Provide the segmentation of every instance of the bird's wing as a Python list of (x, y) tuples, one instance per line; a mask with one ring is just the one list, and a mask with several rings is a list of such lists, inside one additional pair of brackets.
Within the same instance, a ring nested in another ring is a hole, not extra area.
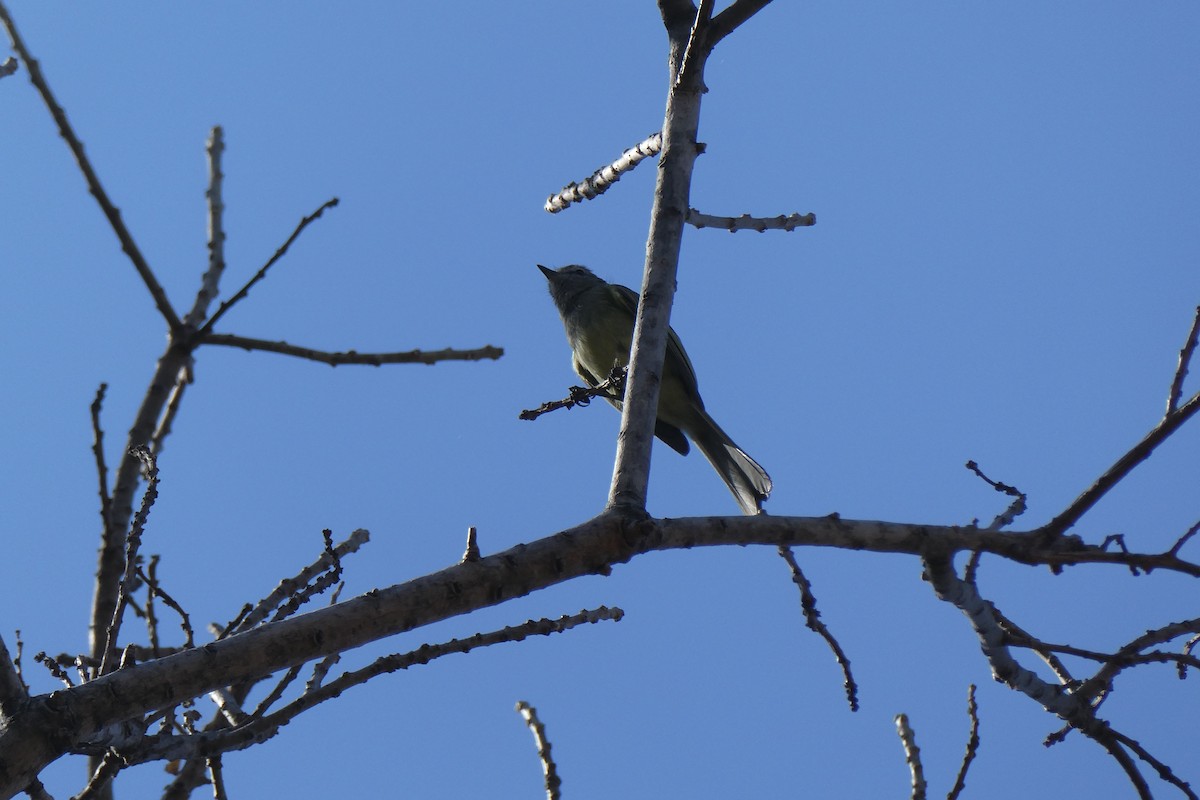
[[(675, 363), (683, 365), (683, 373), (678, 376), (690, 396), (699, 398), (697, 378), (692, 364), (680, 340), (673, 327), (669, 327), (668, 336), (666, 362), (671, 364), (673, 355)], [(616, 291), (616, 296), (635, 318), (639, 301), (639, 295), (627, 287), (617, 284), (611, 284)]]
[(577, 358), (573, 358), (573, 367), (576, 373), (587, 383), (589, 387), (596, 387), (600, 382), (589, 370), (585, 368)]

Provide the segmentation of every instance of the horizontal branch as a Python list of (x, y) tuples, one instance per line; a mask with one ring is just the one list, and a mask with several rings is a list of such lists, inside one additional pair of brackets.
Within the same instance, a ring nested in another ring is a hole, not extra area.
[(705, 214), (695, 209), (689, 209), (686, 222), (699, 229), (711, 227), (726, 230), (732, 233), (742, 230), (753, 230), (761, 233), (767, 230), (781, 230), (790, 232), (799, 227), (808, 227), (816, 224), (815, 213), (782, 215), (774, 217), (754, 217), (748, 214), (737, 217), (723, 217)]
[(471, 350), (444, 349), (440, 350), (415, 350), (381, 353), (362, 353), (352, 350), (341, 352), (329, 352), (290, 344), (284, 341), (272, 341), (230, 334), (206, 333), (201, 340), (201, 344), (211, 344), (239, 348), (249, 351), (256, 350), (282, 354), (319, 362), (334, 366), (349, 364), (380, 366), (384, 364), (403, 363), (415, 363), (432, 364), (442, 361), (474, 361), (488, 359), (497, 360), (504, 354), (503, 349), (489, 345)]
[(390, 636), (510, 600), (581, 576), (610, 573), (613, 567), (650, 551), (721, 545), (803, 545), (950, 558), (955, 552), (979, 550), (1025, 564), (1133, 563), (1144, 569), (1165, 568), (1200, 577), (1200, 567), (1168, 554), (1152, 555), (1107, 552), (1071, 534), (1052, 538), (974, 528), (846, 520), (835, 515), (819, 518), (755, 516), (642, 520), (609, 512), (558, 534), (399, 584), (153, 661), (119, 670), (82, 685), (30, 698), (0, 736), (0, 797), (22, 790), (48, 763), (95, 737), (109, 726), (245, 680), (251, 680)]

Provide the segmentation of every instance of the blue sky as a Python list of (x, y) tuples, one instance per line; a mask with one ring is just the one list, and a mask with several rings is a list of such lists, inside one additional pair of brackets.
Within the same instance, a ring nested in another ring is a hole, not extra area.
[[(315, 3), (90, 5), (14, 0), (8, 5), (134, 235), (177, 308), (189, 308), (205, 264), (204, 141), (212, 124), (224, 125), (228, 297), (322, 201), (341, 198), (219, 330), (328, 349), (389, 350), (500, 345), (500, 362), (339, 369), (266, 354), (207, 348), (161, 461), (162, 482), (143, 551), (163, 554), (160, 574), (197, 624), (226, 620), (319, 553), (321, 528), (371, 530), (371, 546), (345, 564), (350, 594), (403, 581), (457, 561), (473, 524), (487, 553), (547, 535), (597, 513), (608, 489), (618, 416), (601, 404), (524, 423), (516, 416), (576, 383), (562, 329), (535, 264), (585, 263), (607, 279), (638, 286), (655, 172), (649, 161), (600, 199), (551, 217), (541, 202), (659, 128), (665, 96), (665, 36), (652, 2), (483, 4)], [(1022, 530), (1047, 521), (1157, 422), (1200, 289), (1197, 249), (1200, 8), (1185, 3), (919, 4), (776, 2), (721, 45), (709, 63), (692, 205), (712, 214), (816, 212), (818, 226), (789, 233), (686, 232), (673, 324), (689, 349), (709, 411), (775, 478), (769, 512), (948, 524), (992, 519), (1004, 502), (961, 466), (969, 459), (1030, 495)], [(847, 711), (835, 663), (804, 625), (786, 568), (768, 548), (668, 553), (347, 655), (348, 667), (421, 644), (604, 604), (625, 608), (625, 620), (456, 657), (380, 680), (298, 720), (267, 746), (226, 758), (227, 781), (242, 796), (322, 797), (343, 791), (421, 797), (537, 797), (542, 783), (530, 736), (512, 706), (521, 698), (540, 708), (569, 797), (904, 796), (908, 779), (892, 716), (909, 714), (935, 795), (949, 790), (966, 735), (965, 688), (978, 683), (984, 745), (967, 783), (970, 798), (1112, 796), (1126, 790), (1118, 767), (1079, 735), (1048, 751), (1040, 743), (1056, 720), (992, 680), (964, 618), (934, 598), (914, 558), (800, 550), (824, 616), (853, 660), (863, 710)], [(104, 419), (112, 462), (164, 343), (164, 327), (23, 73), (0, 82), (3, 300), (5, 578), (0, 588), (5, 641), (20, 627), (36, 689), (55, 688), (28, 656), (84, 649), (98, 522), (88, 406), (100, 381), (110, 384)], [(1088, 649), (1113, 648), (1151, 627), (1195, 615), (1195, 588), (1177, 577), (1080, 568), (1059, 576), (990, 559), (981, 568), (982, 591), (1029, 631)], [(1124, 531), (1135, 550), (1164, 550), (1196, 520), (1197, 428), (1193, 423), (1107, 498), (1077, 528), (1091, 538)], [(1105, 708), (1113, 723), (1191, 779), (1192, 687), (1161, 666), (1124, 676)], [(658, 447), (652, 469), (650, 511), (661, 517), (737, 513), (708, 463)], [(127, 773), (125, 794), (145, 797), (168, 778), (155, 765)], [(78, 791), (82, 766), (60, 762), (45, 778), (56, 797)]]

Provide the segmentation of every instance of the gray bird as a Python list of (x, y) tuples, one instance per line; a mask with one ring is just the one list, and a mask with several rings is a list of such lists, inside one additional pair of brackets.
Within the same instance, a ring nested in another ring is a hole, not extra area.
[[(764, 469), (733, 442), (709, 415), (700, 396), (694, 369), (675, 331), (670, 329), (664, 363), (655, 431), (656, 436), (681, 455), (689, 453), (689, 438), (711, 463), (736, 498), (744, 513), (751, 515), (759, 513), (772, 488), (772, 481)], [(573, 355), (573, 368), (589, 386), (595, 386), (607, 377), (614, 366), (628, 365), (639, 297), (633, 290), (621, 285), (608, 283), (583, 266), (569, 265), (556, 270), (537, 265), (548, 280), (550, 294), (561, 316)], [(619, 400), (609, 399), (616, 408), (622, 408)]]

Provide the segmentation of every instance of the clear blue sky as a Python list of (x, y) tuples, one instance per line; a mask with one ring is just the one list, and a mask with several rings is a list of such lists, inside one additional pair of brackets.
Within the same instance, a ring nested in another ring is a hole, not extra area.
[[(327, 349), (506, 348), (498, 363), (336, 368), (258, 353), (206, 348), (161, 462), (162, 482), (143, 551), (162, 553), (161, 576), (198, 625), (227, 619), (319, 553), (321, 528), (371, 530), (370, 548), (345, 564), (349, 593), (403, 581), (457, 561), (472, 524), (486, 553), (549, 534), (598, 512), (607, 493), (618, 415), (602, 405), (522, 423), (517, 412), (561, 395), (575, 381), (561, 327), (535, 264), (584, 263), (611, 280), (638, 285), (655, 171), (650, 161), (599, 200), (550, 217), (541, 202), (660, 127), (666, 82), (665, 37), (653, 2), (74, 4), (12, 0), (9, 6), (140, 245), (178, 309), (189, 308), (205, 264), (204, 141), (213, 123), (226, 128), (227, 296), (261, 265), (301, 218), (333, 195), (342, 198), (219, 329)], [(775, 3), (720, 46), (710, 62), (692, 204), (712, 214), (816, 212), (818, 226), (785, 235), (687, 231), (674, 323), (691, 353), (710, 412), (775, 478), (769, 512), (949, 524), (992, 519), (1004, 502), (961, 466), (968, 458), (1031, 496), (1023, 530), (1049, 519), (1157, 421), (1199, 291), (1199, 6), (1181, 3)], [(512, 705), (524, 698), (542, 711), (569, 797), (905, 797), (908, 779), (892, 716), (909, 714), (935, 796), (948, 790), (966, 738), (966, 685), (979, 684), (983, 746), (968, 781), (969, 798), (1121, 796), (1129, 791), (1117, 766), (1078, 734), (1048, 751), (1040, 743), (1057, 721), (992, 680), (963, 617), (934, 598), (914, 558), (800, 550), (824, 615), (852, 659), (864, 707), (850, 714), (828, 649), (804, 627), (787, 570), (771, 549), (668, 553), (350, 654), (343, 663), (599, 604), (622, 606), (626, 620), (461, 656), (382, 679), (296, 721), (268, 745), (225, 759), (233, 796), (286, 796), (539, 797), (541, 778), (530, 736)], [(112, 462), (164, 343), (164, 327), (23, 73), (0, 82), (3, 428), (4, 638), (21, 628), (36, 689), (54, 689), (31, 653), (84, 650), (99, 524), (87, 407), (100, 381), (110, 385), (104, 420)], [(1151, 627), (1195, 615), (1195, 586), (1167, 575), (1137, 578), (1117, 569), (1071, 570), (1061, 576), (987, 559), (980, 572), (983, 592), (1031, 632), (1086, 648), (1113, 648)], [(1135, 550), (1163, 550), (1196, 519), (1198, 426), (1193, 423), (1081, 523), (1089, 538), (1123, 530)], [(1124, 676), (1104, 709), (1115, 724), (1194, 781), (1194, 688), (1161, 666)], [(707, 464), (656, 447), (649, 510), (663, 516), (734, 514), (738, 508)], [(169, 778), (156, 765), (127, 773), (123, 796), (149, 796)], [(79, 790), (82, 767), (75, 761), (46, 773), (56, 797)]]

